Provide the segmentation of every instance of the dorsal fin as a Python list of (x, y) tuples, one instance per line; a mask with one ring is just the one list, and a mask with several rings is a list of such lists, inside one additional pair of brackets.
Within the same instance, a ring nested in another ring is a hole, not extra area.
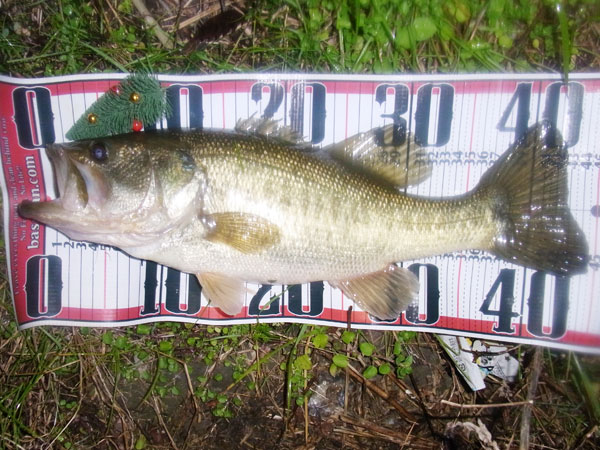
[(384, 179), (398, 188), (419, 184), (431, 176), (432, 164), (427, 152), (410, 137), (401, 145), (383, 144), (387, 142), (392, 142), (393, 132), (393, 124), (384, 127), (357, 134), (341, 142), (331, 145), (323, 150), (336, 160), (362, 169), (374, 176)]
[(310, 145), (304, 141), (302, 136), (290, 127), (282, 125), (280, 122), (269, 118), (257, 118), (254, 115), (246, 119), (239, 119), (235, 127), (235, 131), (241, 133), (252, 134), (278, 140), (285, 143), (295, 146), (305, 146)]

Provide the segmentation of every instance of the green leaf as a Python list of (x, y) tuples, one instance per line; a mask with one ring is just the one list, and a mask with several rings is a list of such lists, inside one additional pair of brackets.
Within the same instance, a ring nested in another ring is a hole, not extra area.
[(151, 332), (152, 327), (148, 324), (139, 324), (136, 330), (137, 334), (144, 335), (149, 335)]
[(379, 366), (378, 370), (381, 375), (386, 375), (391, 372), (391, 368), (390, 364), (386, 363), (384, 363)]
[(513, 45), (513, 41), (509, 36), (505, 35), (501, 35), (498, 40), (498, 43), (501, 47), (506, 48), (511, 48)]
[(426, 40), (432, 37), (436, 33), (437, 29), (436, 25), (430, 17), (418, 17), (413, 21), (413, 25), (415, 34), (415, 41), (421, 41)]
[(357, 333), (350, 331), (347, 330), (342, 333), (342, 340), (345, 344), (349, 344), (355, 340), (356, 334)]
[(168, 364), (168, 368), (167, 366), (168, 371), (174, 373), (179, 371), (179, 366), (177, 362), (171, 359), (169, 359)]
[(172, 350), (173, 346), (172, 342), (168, 341), (161, 341), (159, 344), (159, 350), (162, 352), (167, 352), (171, 350)]
[(366, 379), (370, 379), (376, 376), (378, 372), (378, 370), (375, 366), (369, 365), (363, 372), (363, 377)]
[(137, 450), (141, 450), (145, 449), (147, 445), (147, 441), (145, 436), (143, 434), (139, 436), (135, 443), (135, 449)]
[(132, 11), (132, 4), (131, 0), (126, 0), (122, 1), (118, 4), (117, 9), (118, 11), (126, 14), (130, 14)]
[(311, 370), (312, 368), (312, 362), (308, 354), (304, 354), (298, 357), (297, 357), (295, 361), (294, 360), (294, 365), (297, 369), (302, 370)]
[(328, 335), (324, 333), (320, 333), (316, 335), (315, 335), (312, 340), (313, 346), (320, 349), (325, 348), (328, 342)]
[(368, 357), (372, 355), (375, 349), (374, 345), (368, 342), (362, 342), (359, 346), (360, 351), (363, 355)]
[(112, 345), (114, 341), (114, 339), (112, 331), (106, 331), (102, 336), (102, 342), (107, 345)]
[(401, 28), (397, 28), (394, 42), (396, 50), (405, 49), (411, 49), (411, 39), (409, 31), (406, 27)]
[(339, 354), (337, 354), (333, 356), (332, 360), (335, 365), (340, 368), (346, 368), (348, 365), (348, 357), (345, 355)]
[(127, 346), (128, 342), (128, 338), (124, 336), (119, 336), (114, 342), (115, 347), (120, 349), (124, 349)]
[(486, 10), (486, 15), (493, 21), (501, 19), (502, 17), (506, 1), (507, 0), (491, 0), (488, 5), (487, 12)]
[(339, 368), (336, 364), (332, 363), (329, 367), (329, 372), (332, 377), (334, 377), (337, 375)]
[(413, 331), (403, 331), (399, 333), (399, 336), (403, 342), (407, 342), (415, 338), (417, 334)]
[(403, 378), (407, 375), (411, 373), (412, 373), (412, 367), (398, 367), (396, 370), (396, 374), (398, 378)]
[(402, 363), (401, 365), (404, 367), (408, 367), (412, 366), (413, 362), (413, 359), (411, 355), (408, 355)]
[(351, 24), (347, 9), (345, 8), (341, 8), (337, 15), (336, 26), (338, 30), (348, 29), (348, 31), (351, 27)]

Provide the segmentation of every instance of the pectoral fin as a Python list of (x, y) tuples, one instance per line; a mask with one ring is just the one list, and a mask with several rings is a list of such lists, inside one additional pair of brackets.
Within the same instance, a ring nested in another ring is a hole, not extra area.
[(332, 145), (324, 149), (333, 158), (341, 162), (361, 169), (374, 176), (384, 179), (398, 188), (405, 187), (418, 184), (429, 178), (432, 170), (432, 164), (426, 151), (415, 142), (410, 136), (401, 145), (394, 145), (394, 127), (390, 125), (385, 127), (357, 134), (341, 142)]
[(402, 311), (406, 309), (410, 303), (417, 300), (419, 289), (419, 282), (416, 276), (408, 270), (392, 264), (382, 271), (343, 281), (330, 282), (331, 285), (342, 290), (344, 294), (372, 315), (378, 318), (388, 320), (396, 319)]
[(256, 253), (273, 246), (280, 240), (280, 234), (279, 229), (276, 225), (265, 219), (259, 216), (243, 213), (225, 212), (227, 213), (216, 213), (210, 215), (211, 227), (205, 238), (212, 242), (219, 242), (227, 245), (243, 253), (249, 254)]
[(241, 311), (246, 295), (247, 290), (243, 281), (236, 279), (227, 277), (223, 275), (211, 273), (196, 274), (200, 284), (205, 295), (213, 304), (217, 306), (224, 312), (229, 315), (236, 315)]

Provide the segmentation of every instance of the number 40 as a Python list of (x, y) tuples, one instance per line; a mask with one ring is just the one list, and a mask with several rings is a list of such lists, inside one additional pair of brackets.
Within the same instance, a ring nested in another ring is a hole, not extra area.
[[(558, 338), (564, 335), (566, 331), (569, 288), (569, 277), (555, 277), (554, 307), (552, 313), (552, 330), (548, 333), (544, 332), (543, 322), (546, 273), (538, 271), (531, 274), (530, 293), (528, 299), (528, 315), (527, 330), (532, 334), (539, 337)], [(513, 312), (515, 269), (502, 269), (486, 296), (480, 309), (482, 313), (498, 317), (498, 323), (492, 330), (501, 333), (514, 333), (512, 322), (513, 318), (519, 317), (519, 313)], [(500, 300), (498, 310), (491, 309), (491, 303), (498, 292), (500, 288)]]

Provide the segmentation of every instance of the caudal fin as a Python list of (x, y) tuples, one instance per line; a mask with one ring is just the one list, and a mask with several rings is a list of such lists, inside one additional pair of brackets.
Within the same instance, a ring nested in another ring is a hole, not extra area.
[(568, 206), (567, 173), (568, 152), (557, 129), (548, 120), (535, 125), (502, 156), (484, 176), (479, 184), (481, 191), (489, 195), (493, 210), (501, 226), (490, 250), (502, 258), (521, 265), (562, 275), (572, 275), (586, 271), (588, 260), (588, 247), (584, 234), (572, 216)]

